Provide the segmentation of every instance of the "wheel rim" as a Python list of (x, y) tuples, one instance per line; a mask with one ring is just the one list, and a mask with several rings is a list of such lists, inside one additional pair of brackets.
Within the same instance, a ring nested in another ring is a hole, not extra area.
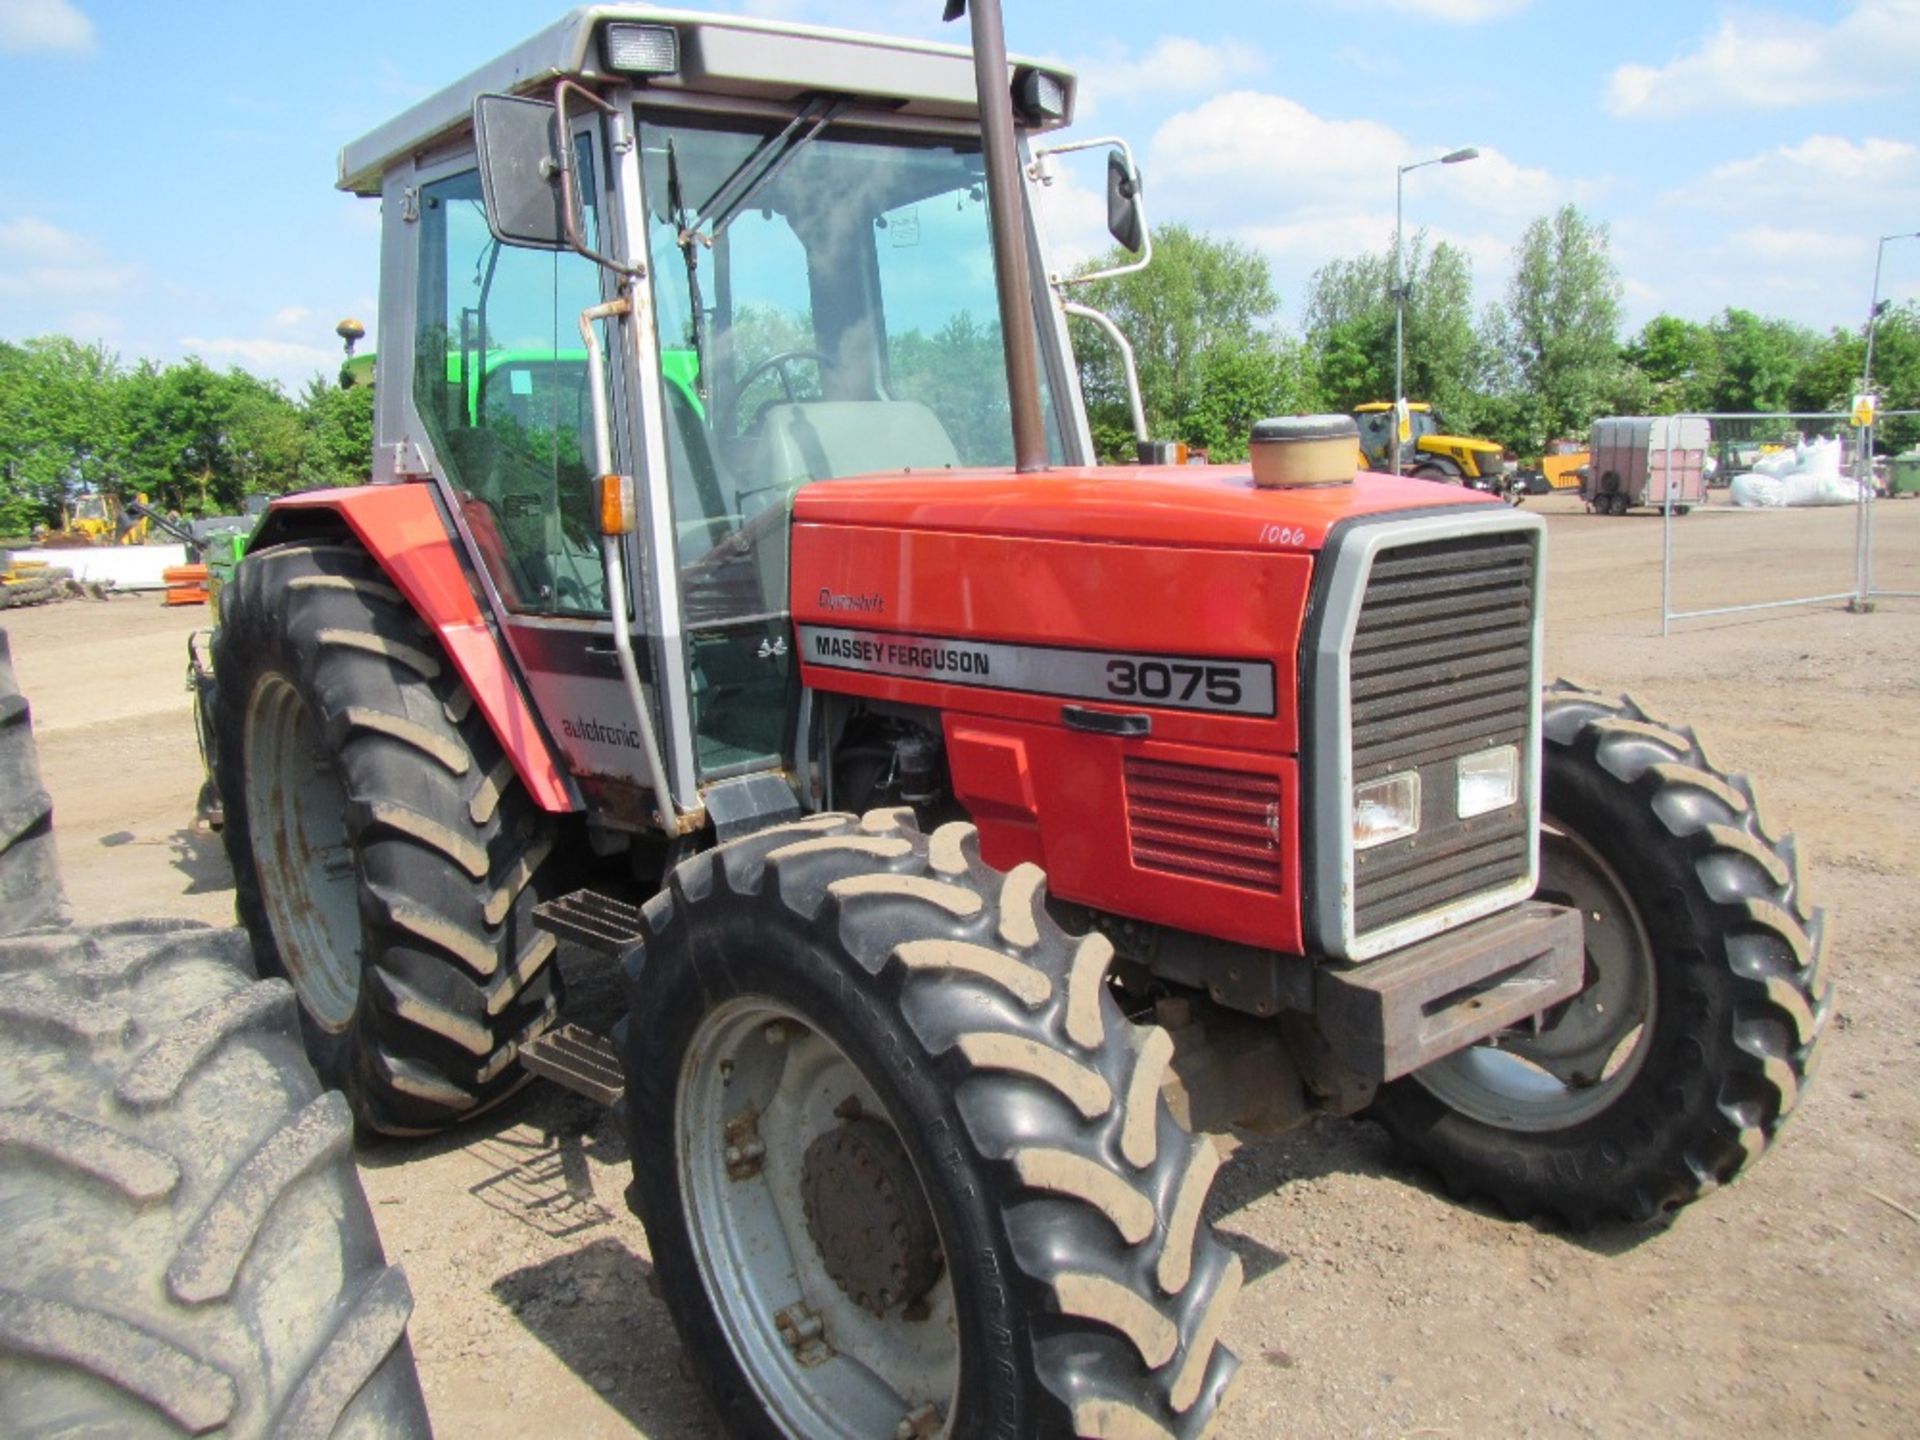
[[(822, 1151), (855, 1144), (887, 1150), (881, 1135), (898, 1132), (869, 1082), (836, 1043), (783, 1005), (762, 997), (741, 997), (722, 1004), (703, 1019), (689, 1045), (675, 1100), (675, 1153), (691, 1245), (709, 1303), (761, 1405), (786, 1434), (797, 1436), (945, 1435), (950, 1426), (961, 1373), (958, 1323), (951, 1279), (922, 1185), (907, 1160), (893, 1193), (932, 1236), (937, 1275), (912, 1304), (895, 1300), (878, 1316), (844, 1289), (847, 1240), (870, 1214), (830, 1216), (808, 1211), (809, 1180), (818, 1198)], [(879, 1235), (881, 1249), (899, 1242)]]
[(1540, 898), (1580, 909), (1586, 927), (1586, 985), (1578, 995), (1532, 1020), (1416, 1071), (1415, 1079), (1446, 1106), (1476, 1120), (1508, 1130), (1539, 1132), (1560, 1130), (1586, 1121), (1611, 1106), (1637, 1077), (1650, 1048), (1656, 1002), (1653, 947), (1626, 885), (1590, 844), (1550, 818), (1542, 818)]
[(355, 858), (347, 827), (348, 796), (336, 762), (304, 700), (286, 678), (269, 674), (256, 686), (246, 719), (244, 747), (247, 817), (261, 896), (282, 965), (312, 1020), (328, 1033), (341, 1033), (350, 1024), (358, 1001), (361, 938)]

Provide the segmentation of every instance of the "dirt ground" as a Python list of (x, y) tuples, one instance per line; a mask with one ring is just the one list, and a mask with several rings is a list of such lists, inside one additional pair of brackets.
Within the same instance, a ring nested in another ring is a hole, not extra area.
[[(1239, 1150), (1221, 1173), (1210, 1214), (1245, 1262), (1250, 1284), (1224, 1339), (1243, 1357), (1243, 1377), (1217, 1433), (1227, 1437), (1913, 1434), (1920, 1430), (1920, 712), (1920, 600), (1890, 600), (1863, 616), (1832, 603), (1687, 621), (1660, 638), (1660, 517), (1592, 518), (1559, 497), (1533, 503), (1550, 516), (1549, 641), (1552, 671), (1635, 694), (1657, 717), (1698, 726), (1721, 765), (1756, 777), (1773, 826), (1795, 829), (1817, 898), (1831, 910), (1830, 972), (1842, 988), (1819, 1079), (1773, 1153), (1751, 1175), (1656, 1231), (1612, 1229), (1576, 1239), (1460, 1206), (1393, 1162), (1384, 1133), (1369, 1123), (1333, 1122)], [(406, 1266), (418, 1301), (411, 1332), (432, 1414), (442, 1436), (707, 1437), (714, 1428), (648, 1280), (646, 1238), (623, 1204), (627, 1150), (608, 1116), (542, 1083), (488, 1119), (440, 1140), (367, 1149), (361, 1168), (389, 1253)], [(78, 914), (95, 920), (161, 912), (230, 923), (231, 885), (220, 847), (188, 829), (200, 772), (183, 681), (186, 634), (205, 614), (129, 597), (6, 615), (21, 680), (34, 705), (68, 885)], [(1689, 608), (1846, 590), (1854, 569), (1851, 511), (1731, 512), (1718, 506), (1677, 521), (1676, 603)], [(1920, 590), (1920, 500), (1877, 506), (1876, 579), (1883, 588)]]

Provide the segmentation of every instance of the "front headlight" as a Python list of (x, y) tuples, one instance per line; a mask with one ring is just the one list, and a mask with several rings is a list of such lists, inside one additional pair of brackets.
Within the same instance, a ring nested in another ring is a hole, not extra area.
[(1405, 771), (1360, 784), (1353, 789), (1352, 842), (1355, 852), (1413, 835), (1419, 831), (1421, 786), (1419, 772)]
[(1519, 754), (1517, 745), (1505, 745), (1460, 757), (1456, 767), (1456, 815), (1460, 820), (1482, 815), (1514, 804), (1519, 799)]

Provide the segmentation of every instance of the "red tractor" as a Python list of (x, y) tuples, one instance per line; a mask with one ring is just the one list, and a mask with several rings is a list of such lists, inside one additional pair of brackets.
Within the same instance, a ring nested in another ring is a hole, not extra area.
[[(1218, 1338), (1242, 1271), (1201, 1218), (1218, 1159), (1202, 1132), (1368, 1110), (1457, 1190), (1574, 1223), (1654, 1217), (1729, 1179), (1764, 1148), (1795, 1103), (1825, 1011), (1817, 918), (1801, 900), (1792, 848), (1760, 826), (1746, 785), (1630, 704), (1541, 679), (1542, 522), (1474, 492), (1353, 471), (1349, 421), (1267, 421), (1261, 446), (1301, 446), (1270, 487), (1250, 467), (1096, 467), (1068, 334), (1070, 281), (1049, 267), (1034, 201), (1075, 100), (1070, 74), (1005, 56), (995, 0), (974, 0), (972, 50), (650, 7), (584, 9), (344, 150), (341, 185), (383, 203), (376, 483), (276, 501), (226, 593), (215, 647), (217, 771), (241, 909), (261, 971), (293, 982), (310, 1055), (367, 1131), (418, 1135), (479, 1114), (540, 1073), (622, 1106), (636, 1164), (631, 1194), (685, 1348), (731, 1434), (1195, 1436), (1209, 1424), (1236, 1366)], [(623, 966), (627, 1015), (606, 1038), (563, 1022), (561, 942)], [(1138, 173), (1112, 141), (1108, 202), (1115, 237), (1145, 245)]]

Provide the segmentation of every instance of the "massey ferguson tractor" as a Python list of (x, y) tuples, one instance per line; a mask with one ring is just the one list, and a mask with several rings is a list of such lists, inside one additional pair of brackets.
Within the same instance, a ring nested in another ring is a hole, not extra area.
[[(471, 1118), (541, 1074), (620, 1106), (635, 1162), (630, 1193), (687, 1354), (730, 1435), (1193, 1437), (1212, 1423), (1237, 1365), (1219, 1338), (1243, 1271), (1203, 1221), (1221, 1131), (1271, 1133), (1318, 1113), (1373, 1115), (1456, 1192), (1574, 1225), (1654, 1218), (1729, 1180), (1764, 1150), (1797, 1101), (1828, 1003), (1791, 844), (1762, 826), (1746, 783), (1714, 769), (1689, 731), (1542, 674), (1543, 524), (1470, 489), (1353, 471), (1354, 427), (1342, 416), (1264, 421), (1253, 466), (1096, 468), (1068, 331), (1099, 324), (1048, 255), (1036, 204), (1064, 148), (1104, 150), (1113, 233), (1144, 251), (1141, 179), (1120, 142), (1056, 142), (1075, 105), (1071, 74), (1005, 56), (997, 0), (970, 9), (972, 49), (698, 13), (609, 5), (580, 10), (344, 150), (341, 186), (382, 204), (375, 483), (276, 501), (225, 593), (215, 649), (217, 763), (240, 910), (262, 973), (292, 982), (311, 1059), (367, 1132), (419, 1135)], [(560, 951), (621, 966), (626, 1015), (604, 1036), (564, 1020)]]

